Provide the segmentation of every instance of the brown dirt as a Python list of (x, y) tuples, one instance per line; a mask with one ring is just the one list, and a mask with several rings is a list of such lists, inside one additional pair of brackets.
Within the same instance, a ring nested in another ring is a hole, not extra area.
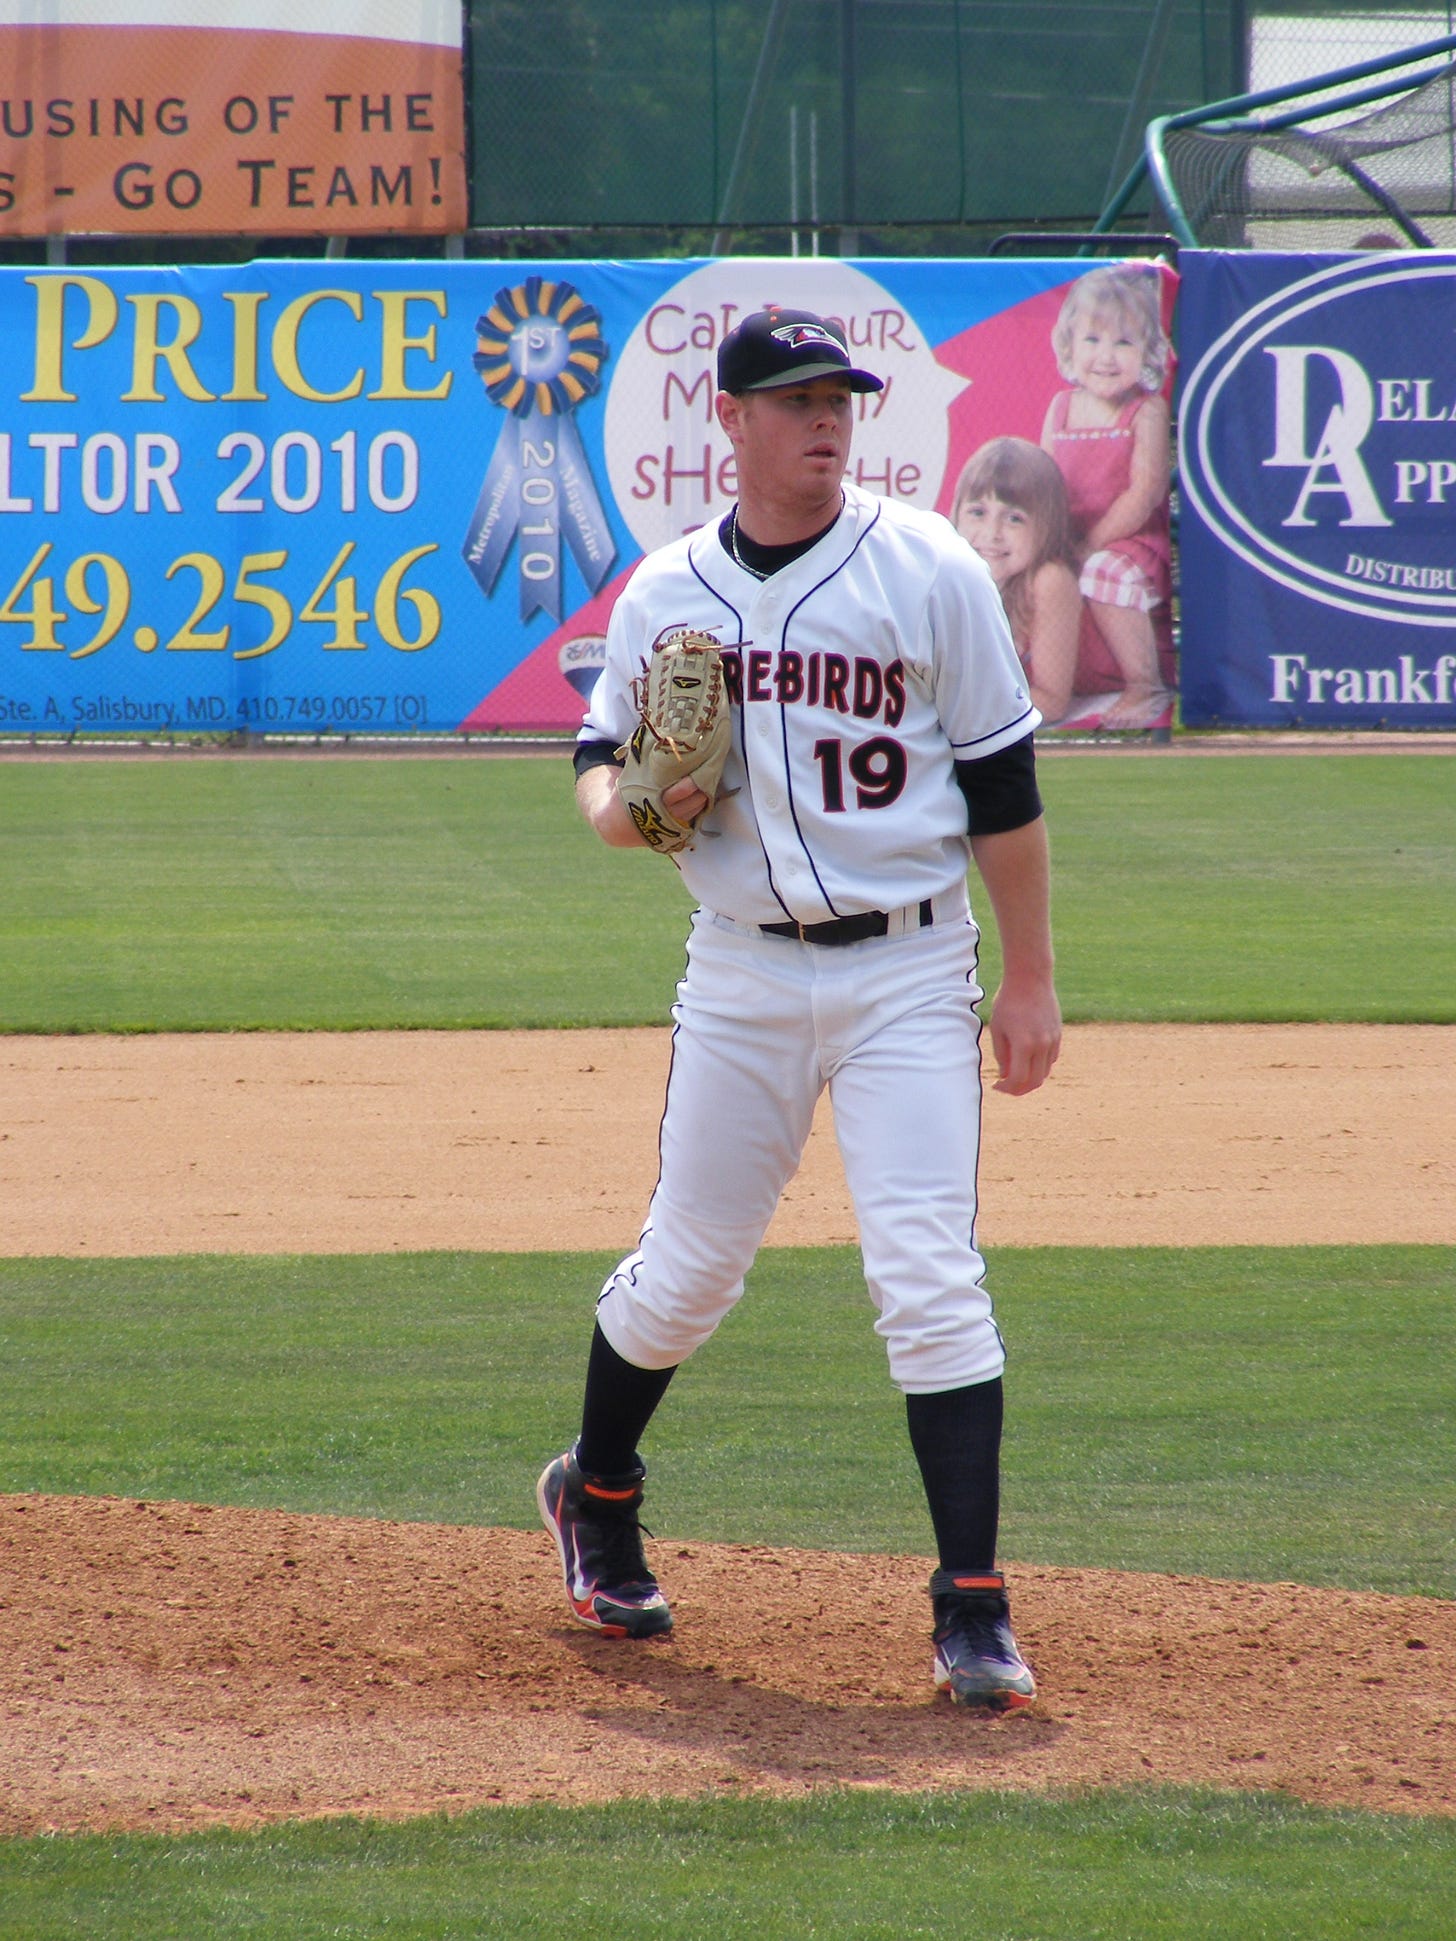
[[(98, 1827), (177, 1828), (354, 1811), (393, 1816), (500, 1801), (740, 1791), (795, 1794), (820, 1786), (1047, 1788), (1146, 1780), (1280, 1789), (1318, 1803), (1426, 1813), (1456, 1813), (1456, 1603), (1303, 1588), (1012, 1565), (1019, 1635), (1044, 1694), (1027, 1714), (1002, 1721), (954, 1712), (929, 1694), (924, 1558), (872, 1558), (660, 1541), (651, 1548), (679, 1615), (673, 1638), (637, 1646), (607, 1643), (566, 1624), (550, 1541), (539, 1535), (100, 1499), (0, 1496), (0, 1834)], [(667, 1038), (657, 1032), (31, 1039), (0, 1042), (0, 1252), (26, 1254), (613, 1247), (631, 1243), (651, 1178)], [(1456, 1029), (1269, 1027), (1073, 1029), (1053, 1083), (1031, 1100), (989, 1099), (982, 1182), (987, 1243), (1456, 1242), (1456, 1173), (1447, 1136), (1456, 1080)], [(774, 1245), (846, 1241), (853, 1233), (827, 1121), (769, 1234)]]
[[(669, 1041), (666, 1031), (263, 1034), (0, 1038), (0, 1254), (157, 1254), (166, 1252), (619, 1249), (635, 1240), (653, 1179)], [(988, 1092), (981, 1176), (981, 1236), (989, 1244), (1256, 1244), (1456, 1241), (1456, 1157), (1449, 1134), (1456, 1087), (1456, 1028), (1440, 1026), (1109, 1026), (1072, 1027), (1051, 1084), (1019, 1101)], [(851, 1243), (853, 1223), (826, 1109), (767, 1239), (776, 1245)]]

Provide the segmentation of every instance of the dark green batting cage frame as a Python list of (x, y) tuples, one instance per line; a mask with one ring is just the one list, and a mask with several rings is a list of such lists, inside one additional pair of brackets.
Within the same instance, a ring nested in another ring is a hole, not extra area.
[[(1246, 217), (1297, 222), (1353, 212), (1386, 219), (1395, 232), (1388, 246), (1436, 247), (1420, 218), (1456, 215), (1456, 34), (1446, 36), (1290, 85), (1211, 103), (1199, 109), (1153, 118), (1145, 131), (1143, 151), (1095, 224), (1093, 234), (1113, 233), (1150, 184), (1175, 241), (1185, 246), (1240, 246)], [(1276, 186), (1254, 196), (1245, 178), (1250, 154), (1263, 140), (1274, 154), (1284, 145), (1306, 170), (1310, 185), (1298, 201)], [(1197, 129), (1227, 142), (1226, 158), (1195, 176), (1175, 168), (1169, 147), (1180, 131)], [(1408, 128), (1386, 113), (1322, 129), (1322, 117), (1359, 109), (1382, 109), (1397, 95), (1409, 115), (1411, 102), (1434, 94), (1435, 99)], [(1436, 146), (1436, 166), (1401, 168), (1419, 142)]]

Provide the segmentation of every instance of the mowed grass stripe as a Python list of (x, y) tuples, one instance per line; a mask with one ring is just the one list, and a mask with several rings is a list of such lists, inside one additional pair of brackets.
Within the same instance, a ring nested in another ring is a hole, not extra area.
[[(1451, 1515), (1449, 1426), (1456, 1413), (1456, 1249), (1436, 1247), (996, 1250), (990, 1280), (1010, 1350), (1003, 1553), (1015, 1560), (1456, 1595), (1456, 1521)], [(483, 1525), (534, 1527), (533, 1482), (542, 1461), (575, 1434), (593, 1299), (609, 1260), (601, 1255), (422, 1255), (6, 1261), (0, 1264), (0, 1342), (9, 1399), (0, 1420), (0, 1490), (119, 1495)], [(931, 1535), (906, 1439), (902, 1400), (890, 1385), (855, 1250), (771, 1249), (759, 1257), (743, 1304), (678, 1376), (649, 1434), (654, 1529), (673, 1537), (928, 1555)]]
[[(605, 849), (576, 816), (568, 757), (255, 758), (180, 753), (141, 761), (66, 760), (0, 766), (8, 842), (0, 846), (0, 1030), (23, 1031), (614, 1025), (663, 1022), (680, 964), (690, 903), (677, 872), (659, 857)], [(1158, 756), (1147, 754), (1048, 757), (1040, 766), (1054, 849), (1059, 981), (1069, 1020), (1456, 1020), (1456, 769), (1439, 754)], [(987, 934), (984, 981), (994, 985), (998, 947)]]
[(972, 1934), (984, 1941), (1352, 1941), (1358, 1936), (1448, 1941), (1456, 1858), (1456, 1822), (1318, 1811), (1278, 1797), (1170, 1790), (1056, 1795), (823, 1793), (801, 1800), (622, 1801), (604, 1809), (502, 1808), (390, 1825), (341, 1820), (166, 1838), (110, 1835), (0, 1842), (0, 1923), (8, 1941), (193, 1941), (331, 1941), (338, 1936), (412, 1941), (555, 1941), (574, 1933), (630, 1935), (640, 1941), (887, 1941)]

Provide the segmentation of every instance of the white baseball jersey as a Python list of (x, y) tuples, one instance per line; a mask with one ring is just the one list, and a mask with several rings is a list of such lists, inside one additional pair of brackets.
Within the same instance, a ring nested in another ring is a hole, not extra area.
[(696, 844), (677, 858), (688, 888), (703, 906), (743, 923), (805, 922), (915, 904), (964, 883), (969, 861), (966, 806), (952, 764), (995, 754), (1039, 726), (994, 582), (984, 564), (944, 517), (876, 497), (846, 482), (842, 517), (812, 549), (762, 582), (725, 552), (714, 523), (646, 557), (615, 604), (604, 663), (579, 739), (623, 744), (638, 723), (630, 686), (661, 636), (680, 627), (702, 628), (721, 642), (736, 734), (719, 801), (701, 823)]

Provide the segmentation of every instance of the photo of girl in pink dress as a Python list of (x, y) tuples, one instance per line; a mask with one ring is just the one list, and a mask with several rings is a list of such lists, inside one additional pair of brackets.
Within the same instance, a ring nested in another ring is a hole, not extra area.
[(1065, 482), (1081, 589), (1096, 635), (1084, 643), (1081, 681), (1119, 692), (1100, 717), (1101, 728), (1131, 730), (1159, 727), (1171, 721), (1175, 665), (1171, 626), (1171, 551), (1168, 511), (1171, 469), (1169, 409), (1163, 391), (1173, 353), (1161, 319), (1159, 275), (1152, 265), (1122, 264), (1091, 272), (1073, 283), (1052, 334), (1053, 349), (1066, 386), (1051, 397), (1040, 440)]

